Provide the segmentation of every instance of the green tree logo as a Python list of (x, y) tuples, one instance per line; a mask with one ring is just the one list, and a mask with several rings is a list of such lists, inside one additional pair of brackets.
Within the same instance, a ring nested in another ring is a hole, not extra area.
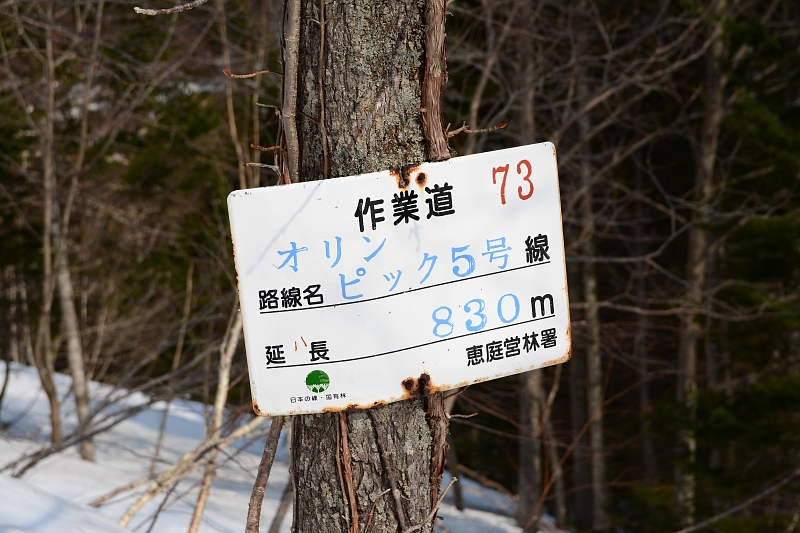
[(329, 387), (330, 379), (326, 372), (319, 370), (314, 370), (307, 375), (306, 380), (306, 386), (311, 392), (318, 393), (322, 393)]

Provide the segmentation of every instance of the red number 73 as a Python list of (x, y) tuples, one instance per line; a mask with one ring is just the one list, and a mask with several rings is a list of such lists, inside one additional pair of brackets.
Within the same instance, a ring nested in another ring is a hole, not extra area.
[[(518, 195), (522, 201), (527, 200), (532, 196), (534, 190), (534, 186), (531, 180), (532, 166), (528, 160), (522, 159), (517, 165), (517, 174), (522, 177), (523, 181), (527, 184), (527, 192), (523, 192), (523, 186), (518, 186)], [(505, 188), (510, 165), (506, 165), (493, 168), (493, 184), (497, 184), (498, 173), (502, 175), (502, 179), (500, 189), (501, 204), (506, 205)], [(526, 172), (523, 177), (522, 166), (526, 167)]]

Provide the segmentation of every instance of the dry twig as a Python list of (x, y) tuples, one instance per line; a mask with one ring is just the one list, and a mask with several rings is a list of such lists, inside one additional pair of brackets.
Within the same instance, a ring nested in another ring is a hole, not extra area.
[(456, 418), (460, 418), (465, 419), (474, 417), (478, 415), (479, 413), (477, 412), (473, 412), (475, 413), (467, 414), (456, 414), (448, 415), (448, 419)]
[(145, 476), (117, 488), (97, 498), (88, 504), (88, 506), (96, 508), (117, 495), (145, 484), (152, 478), (149, 476)]
[(165, 9), (147, 9), (138, 7), (134, 7), (134, 11), (138, 14), (153, 16), (160, 15), (178, 13), (191, 10), (206, 3), (209, 0), (196, 0), (186, 4), (180, 5)]
[(239, 75), (233, 74), (227, 70), (223, 70), (223, 73), (227, 76), (231, 78), (238, 79), (246, 79), (255, 77), (259, 75), (268, 73), (283, 76), (283, 74), (279, 72), (268, 70), (264, 70), (248, 74)]
[(278, 145), (274, 145), (272, 146), (266, 147), (251, 143), (250, 146), (251, 148), (260, 150), (261, 151), (267, 152), (275, 150), (279, 150), (283, 152), (285, 156), (286, 151), (285, 150), (282, 146)]
[(320, 41), (318, 63), (318, 92), (320, 108), (319, 126), (323, 151), (323, 179), (329, 179), (329, 161), (327, 132), (325, 118), (324, 86), (323, 82), (324, 74), (324, 55), (325, 33), (325, 27), (330, 20), (325, 18), (325, 0), (320, 0), (320, 21), (316, 21), (320, 28)]
[(237, 440), (249, 435), (263, 423), (263, 419), (256, 417), (248, 423), (238, 428), (226, 437), (219, 436), (209, 437), (192, 450), (185, 454), (168, 469), (152, 480), (146, 491), (134, 502), (130, 506), (119, 521), (120, 526), (127, 527), (134, 515), (148, 502), (169, 485), (177, 480), (184, 478), (193, 472), (200, 466), (201, 462), (208, 454), (231, 445)]
[(450, 159), (450, 152), (448, 144), (448, 136), (442, 129), (441, 97), (444, 80), (446, 76), (446, 67), (444, 47), (445, 35), (445, 21), (446, 11), (445, 0), (428, 0), (425, 4), (425, 20), (427, 27), (425, 39), (425, 54), (426, 60), (422, 91), (422, 102), (421, 117), (424, 134), (428, 149), (428, 156), (431, 161), (438, 161)]
[(242, 167), (250, 167), (265, 168), (269, 169), (273, 171), (280, 176), (281, 174), (280, 169), (275, 165), (264, 164), (262, 163), (249, 162), (247, 163), (243, 163)]
[(284, 70), (281, 119), (285, 135), (287, 149), (288, 175), (290, 182), (299, 182), (299, 144), (296, 120), (297, 94), (297, 82), (299, 63), (299, 49), (300, 17), (301, 13), (300, 0), (287, 0), (285, 4), (284, 27), (284, 34), (285, 38), (283, 54), (284, 64)]
[(372, 410), (366, 410), (372, 421), (376, 437), (376, 441), (381, 459), (390, 484), (392, 496), (395, 502), (395, 505), (399, 526), (404, 533), (407, 529), (407, 524), (403, 507), (402, 508), (401, 494), (396, 481), (389, 456), (383, 443), (381, 437), (381, 433), (379, 429), (379, 424), (376, 416)]
[(505, 122), (500, 124), (490, 127), (477, 130), (473, 130), (469, 128), (469, 126), (464, 123), (457, 129), (449, 132), (449, 125), (447, 133), (448, 138), (452, 137), (461, 133), (472, 134), (476, 134), (489, 132), (504, 128), (508, 125)]
[(271, 425), (257, 473), (249, 504), (246, 523), (245, 533), (258, 533), (259, 529), (260, 519), (265, 490), (269, 477), (276, 453), (280, 435), (286, 419), (282, 416), (277, 416), (272, 419)]
[(383, 496), (391, 491), (391, 489), (387, 489), (377, 496), (371, 505), (368, 513), (364, 528), (364, 533), (369, 533), (371, 527), (373, 516), (374, 511), (376, 506), (378, 502)]
[(343, 495), (348, 501), (350, 512), (350, 522), (349, 533), (359, 533), (359, 519), (353, 474), (352, 462), (352, 458), (349, 445), (347, 412), (340, 412), (338, 416), (339, 420), (337, 437), (339, 441), (338, 446), (339, 457), (337, 462), (337, 466), (339, 470), (339, 476), (342, 487)]

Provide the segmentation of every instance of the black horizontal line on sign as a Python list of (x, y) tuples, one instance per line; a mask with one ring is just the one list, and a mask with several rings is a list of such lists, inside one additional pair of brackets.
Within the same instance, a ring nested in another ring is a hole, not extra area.
[(267, 311), (269, 310), (260, 311), (260, 314), (275, 314), (289, 312), (321, 309), (325, 308), (336, 307), (379, 300), (387, 298), (442, 286), (455, 283), (477, 279), (489, 276), (511, 272), (527, 268), (548, 264), (551, 262), (546, 260), (546, 262), (536, 263), (506, 270), (501, 270), (472, 277), (468, 277), (449, 281), (427, 286), (415, 288), (391, 294), (376, 297), (323, 305), (310, 305), (312, 306)]
[(285, 368), (289, 368), (349, 362), (373, 358), (440, 343), (455, 340), (482, 333), (495, 331), (514, 326), (521, 325), (555, 317), (555, 314), (536, 318), (525, 321), (513, 323), (469, 333), (416, 345), (399, 349), (371, 355), (332, 361), (319, 361), (289, 365), (285, 365), (267, 366), (267, 370)]

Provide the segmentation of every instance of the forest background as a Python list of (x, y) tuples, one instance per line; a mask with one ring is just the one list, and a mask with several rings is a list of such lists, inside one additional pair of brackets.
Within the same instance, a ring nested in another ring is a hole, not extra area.
[[(573, 360), (563, 365), (470, 387), (457, 396), (453, 412), (478, 416), (451, 419), (451, 468), (518, 496), (521, 525), (542, 505), (562, 524), (580, 530), (671, 531), (688, 528), (758, 496), (710, 526), (716, 531), (794, 531), (800, 520), (800, 429), (800, 190), (800, 3), (791, 0), (682, 2), (455, 0), (447, 4), (447, 82), (442, 102), (452, 150), (461, 155), (544, 141), (555, 143), (558, 153), (573, 329)], [(44, 456), (77, 444), (86, 460), (93, 459), (92, 437), (132, 412), (100, 416), (106, 405), (88, 402), (86, 380), (97, 380), (162, 401), (185, 396), (209, 404), (208, 438), (226, 437), (250, 407), (225, 197), (233, 189), (275, 185), (274, 152), (256, 149), (279, 144), (281, 1), (216, 1), (187, 12), (150, 17), (135, 14), (132, 2), (93, 0), (42, 2), (3, 0), (0, 4), (0, 345), (2, 359), (36, 366), (52, 409), (51, 447), (9, 468), (21, 476)], [(51, 376), (71, 372), (80, 425), (74, 432), (63, 432)], [(222, 73), (246, 74), (267, 69), (273, 72), (238, 80)]]

